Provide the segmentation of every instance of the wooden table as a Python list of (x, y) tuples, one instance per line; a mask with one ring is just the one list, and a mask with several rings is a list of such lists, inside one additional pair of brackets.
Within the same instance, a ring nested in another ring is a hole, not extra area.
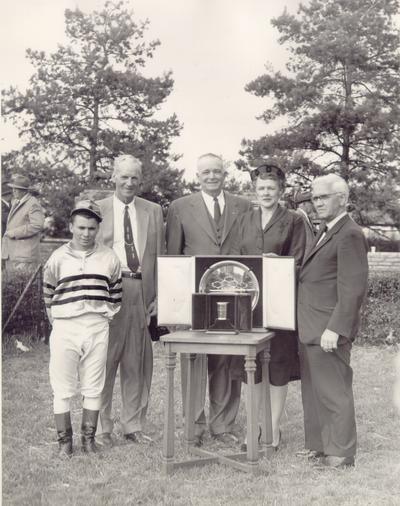
[[(163, 474), (171, 474), (175, 469), (218, 462), (232, 466), (243, 471), (258, 474), (259, 470), (259, 455), (268, 455), (272, 442), (272, 433), (269, 379), (270, 341), (274, 333), (265, 329), (249, 333), (231, 334), (208, 334), (204, 332), (187, 330), (175, 332), (162, 336), (161, 340), (164, 344), (166, 352), (167, 385), (165, 403), (165, 414), (163, 448)], [(204, 354), (241, 355), (245, 357), (245, 368), (247, 375), (247, 453), (238, 453), (231, 455), (223, 455), (203, 449), (194, 446), (194, 393), (195, 385), (194, 369), (193, 365), (196, 354)], [(174, 452), (175, 419), (174, 406), (174, 375), (177, 353), (186, 353), (189, 359), (184, 433), (185, 445), (187, 452), (200, 458), (179, 462), (175, 461)], [(262, 402), (262, 437), (261, 441), (262, 451), (258, 449), (258, 419), (254, 384), (256, 365), (255, 359), (258, 352), (263, 352), (261, 356), (262, 364), (262, 382), (265, 393)]]

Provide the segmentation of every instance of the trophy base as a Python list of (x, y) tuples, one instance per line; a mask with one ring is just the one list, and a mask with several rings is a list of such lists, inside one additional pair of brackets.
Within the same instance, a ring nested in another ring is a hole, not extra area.
[(228, 329), (221, 329), (223, 328), (216, 330), (206, 330), (205, 333), (210, 334), (233, 334), (231, 335), (239, 334), (239, 331), (232, 330)]

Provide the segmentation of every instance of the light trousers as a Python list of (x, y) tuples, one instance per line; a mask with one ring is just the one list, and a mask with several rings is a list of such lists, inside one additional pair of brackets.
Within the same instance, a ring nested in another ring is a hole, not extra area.
[(107, 318), (97, 313), (91, 313), (64, 319), (58, 318), (54, 320), (49, 342), (50, 350), (49, 375), (54, 398), (54, 413), (62, 413), (68, 411), (70, 399), (78, 392), (78, 385), (80, 381), (81, 392), (86, 401), (84, 407), (95, 410), (99, 409), (101, 392), (104, 386), (105, 378), (109, 328), (109, 322)]

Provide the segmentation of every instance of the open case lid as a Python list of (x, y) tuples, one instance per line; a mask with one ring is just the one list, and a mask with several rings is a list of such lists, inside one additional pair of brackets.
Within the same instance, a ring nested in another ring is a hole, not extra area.
[(191, 325), (192, 317), (192, 295), (195, 291), (195, 257), (187, 256), (159, 256), (157, 260), (158, 262), (157, 279), (158, 321), (159, 325)]
[[(158, 261), (158, 321), (160, 325), (191, 325), (192, 319), (192, 294), (199, 291), (199, 278), (203, 274), (195, 271), (201, 270), (206, 271), (210, 263), (210, 259), (216, 263), (228, 259), (237, 262), (249, 263), (248, 259), (257, 257), (221, 256), (159, 256)], [(258, 276), (259, 281), (260, 299), (262, 303), (262, 314), (259, 319), (259, 327), (269, 328), (294, 330), (296, 325), (295, 318), (295, 261), (293, 257), (259, 256), (262, 267), (262, 276)]]
[(296, 330), (296, 274), (295, 261), (294, 257), (263, 256), (263, 324), (264, 328)]

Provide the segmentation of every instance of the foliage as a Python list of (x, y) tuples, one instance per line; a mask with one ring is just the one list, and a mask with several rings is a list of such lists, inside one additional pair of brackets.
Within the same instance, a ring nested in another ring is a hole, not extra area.
[[(226, 178), (224, 184), (224, 189), (229, 192), (238, 195), (252, 191), (251, 184), (250, 182), (242, 182), (237, 179), (233, 176)], [(197, 180), (193, 180), (187, 183), (187, 189), (191, 192), (195, 192), (200, 190), (200, 186)]]
[(68, 226), (69, 220), (69, 214), (74, 204), (75, 199), (86, 186), (86, 181), (83, 175), (74, 173), (66, 164), (58, 164), (54, 167), (50, 167), (45, 163), (36, 158), (31, 159), (24, 149), (21, 152), (13, 151), (6, 154), (3, 158), (3, 177), (10, 179), (11, 175), (15, 172), (15, 167), (18, 167), (18, 173), (26, 175), (36, 182), (34, 187), (37, 191), (37, 196), (44, 210), (46, 215), (54, 219), (54, 229), (51, 235), (58, 237), (66, 237), (69, 232)]
[[(47, 337), (48, 329), (48, 321), (42, 297), (41, 272), (40, 272), (26, 293), (14, 315), (10, 321), (2, 335), (2, 339), (3, 351), (13, 345), (16, 336), (19, 340), (21, 335), (29, 335), (32, 340)], [(20, 296), (25, 288), (33, 273), (31, 269), (20, 268), (11, 272), (2, 271), (2, 325), (4, 325), (14, 308)]]
[(249, 162), (262, 158), (273, 161), (286, 168), (294, 185), (304, 185), (317, 174), (335, 172), (343, 176), (351, 185), (351, 200), (359, 211), (362, 224), (368, 224), (371, 210), (385, 210), (396, 223), (400, 223), (400, 208), (398, 204), (400, 176), (398, 169), (400, 158), (400, 105), (398, 99), (400, 91), (400, 68), (399, 31), (395, 28), (394, 19), (399, 13), (398, 0), (312, 0), (306, 4), (300, 4), (297, 17), (286, 12), (271, 22), (280, 33), (279, 42), (287, 48), (290, 54), (285, 73), (268, 70), (246, 86), (246, 91), (263, 98), (268, 98), (268, 108), (259, 116), (268, 126), (276, 120), (286, 121), (286, 126), (276, 133), (268, 134), (257, 140), (243, 140), (241, 155), (245, 157), (238, 164), (247, 169)]
[[(20, 136), (28, 141), (25, 152), (41, 160), (48, 165), (61, 166), (65, 163), (77, 173), (87, 175), (90, 182), (109, 177), (113, 158), (122, 152), (133, 153), (144, 162), (145, 173), (150, 166), (153, 175), (170, 171), (170, 163), (176, 161), (177, 157), (170, 154), (171, 139), (179, 134), (181, 127), (175, 115), (160, 121), (155, 115), (173, 89), (172, 72), (166, 72), (160, 77), (145, 77), (141, 71), (152, 57), (160, 41), (145, 42), (144, 36), (149, 23), (135, 20), (125, 1), (116, 3), (106, 2), (102, 10), (86, 14), (78, 9), (65, 11), (66, 35), (69, 42), (65, 45), (59, 45), (57, 51), (48, 55), (41, 51), (27, 49), (27, 57), (35, 70), (27, 90), (23, 93), (12, 87), (4, 93), (4, 117), (12, 121), (20, 128)], [(181, 173), (171, 170), (171, 177), (181, 177)]]
[(383, 237), (375, 236), (367, 237), (367, 240), (369, 248), (375, 247), (377, 252), (400, 252), (400, 241), (393, 239), (387, 239)]
[(400, 343), (400, 284), (400, 273), (394, 273), (390, 272), (382, 274), (372, 273), (369, 280), (367, 299), (363, 307), (362, 311), (360, 328), (358, 338), (358, 342), (376, 345), (388, 343), (388, 336), (393, 335), (393, 342), (389, 344)]

